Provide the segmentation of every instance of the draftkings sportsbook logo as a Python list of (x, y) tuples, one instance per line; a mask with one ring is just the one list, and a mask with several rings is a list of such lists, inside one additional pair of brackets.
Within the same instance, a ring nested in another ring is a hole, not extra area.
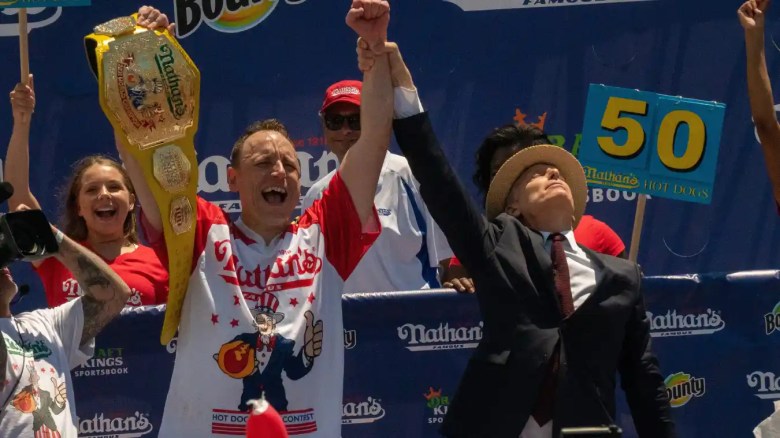
[(129, 370), (124, 361), (123, 354), (124, 348), (101, 348), (95, 350), (93, 357), (84, 364), (73, 370), (73, 377), (90, 377), (112, 375), (121, 375), (128, 374)]
[(421, 351), (476, 348), (483, 335), (483, 323), (481, 320), (478, 326), (468, 327), (450, 327), (449, 323), (441, 323), (436, 327), (429, 327), (422, 324), (417, 324), (407, 323), (397, 328), (397, 333), (399, 338), (407, 343), (405, 348), (410, 351)]
[(704, 312), (699, 314), (678, 314), (676, 310), (669, 310), (664, 314), (654, 314), (650, 311), (646, 311), (647, 318), (651, 321), (651, 337), (658, 337), (700, 335), (706, 335), (714, 333), (725, 328), (725, 322), (720, 315), (721, 311), (708, 309)]
[(775, 332), (780, 332), (780, 301), (775, 306), (772, 311), (764, 315), (765, 332), (767, 336)]
[(81, 438), (138, 438), (153, 432), (153, 426), (149, 418), (149, 414), (136, 412), (125, 417), (111, 417), (107, 416), (103, 413), (96, 413), (92, 418), (84, 419), (79, 418), (78, 423), (79, 431), (78, 436)]
[(666, 391), (670, 401), (670, 405), (675, 408), (680, 407), (688, 403), (693, 397), (704, 397), (706, 390), (706, 382), (704, 378), (697, 378), (685, 373), (679, 372), (669, 376), (665, 379)]
[(442, 423), (444, 418), (447, 413), (450, 402), (448, 396), (442, 394), (442, 389), (440, 388), (437, 390), (432, 387), (428, 387), (428, 392), (423, 394), (423, 396), (426, 400), (426, 405), (430, 414), (427, 418), (427, 424)]
[(780, 376), (776, 375), (772, 372), (756, 371), (747, 375), (747, 383), (750, 388), (755, 388), (757, 392), (753, 395), (761, 399), (780, 399)]
[(373, 423), (381, 419), (385, 416), (385, 411), (381, 404), (381, 400), (370, 396), (365, 401), (355, 402), (348, 402), (343, 404), (342, 419), (342, 424), (344, 425)]

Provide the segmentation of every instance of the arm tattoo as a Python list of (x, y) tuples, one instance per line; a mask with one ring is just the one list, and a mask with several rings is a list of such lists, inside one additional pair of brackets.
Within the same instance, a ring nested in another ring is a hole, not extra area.
[(96, 255), (67, 238), (60, 247), (58, 258), (71, 272), (79, 284), (84, 294), (81, 298), (84, 320), (80, 345), (84, 345), (97, 335), (110, 321), (120, 313), (129, 295), (130, 290), (117, 274)]
[(117, 314), (106, 310), (110, 307), (108, 302), (99, 301), (89, 295), (84, 295), (81, 300), (84, 317), (80, 346), (84, 346), (102, 330)]
[[(78, 279), (84, 288), (89, 289), (94, 286), (98, 287), (107, 288), (111, 288), (111, 281), (107, 276), (94, 262), (84, 255), (77, 255), (77, 263), (80, 271), (78, 277)], [(85, 294), (89, 293), (85, 290)]]

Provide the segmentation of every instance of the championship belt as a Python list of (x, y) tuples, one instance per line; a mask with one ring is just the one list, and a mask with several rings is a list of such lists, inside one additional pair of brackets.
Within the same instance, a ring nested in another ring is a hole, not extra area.
[(161, 214), (169, 265), (169, 294), (161, 338), (163, 344), (170, 343), (177, 330), (191, 271), (195, 232), (195, 213), (198, 171), (194, 141), (198, 123), (200, 73), (187, 54), (167, 30), (150, 30), (136, 25), (136, 15), (115, 19), (95, 27), (93, 33), (84, 38), (88, 59), (98, 79), (100, 104), (124, 150), (135, 158), (141, 168)]

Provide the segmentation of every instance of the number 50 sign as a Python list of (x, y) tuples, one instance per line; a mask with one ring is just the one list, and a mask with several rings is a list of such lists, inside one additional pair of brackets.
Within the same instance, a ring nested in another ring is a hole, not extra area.
[(725, 105), (721, 104), (601, 85), (591, 84), (586, 105), (582, 141), (579, 154), (589, 184), (688, 201), (709, 204), (711, 200), (721, 134), (725, 113)]

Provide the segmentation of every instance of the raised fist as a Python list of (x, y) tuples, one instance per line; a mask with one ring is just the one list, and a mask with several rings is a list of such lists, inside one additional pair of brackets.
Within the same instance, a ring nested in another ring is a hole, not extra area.
[(353, 0), (352, 5), (346, 17), (346, 23), (352, 29), (364, 40), (368, 43), (370, 49), (377, 53), (381, 53), (387, 38), (387, 31), (390, 15), (389, 17), (390, 6), (386, 0)]
[(33, 113), (35, 108), (35, 94), (34, 89), (33, 76), (29, 74), (28, 84), (18, 83), (9, 95), (11, 104), (13, 117), (15, 121), (29, 121), (28, 115)]
[(765, 23), (765, 14), (770, 4), (771, 0), (748, 0), (740, 6), (737, 12), (740, 23), (745, 30), (763, 30)]
[(319, 356), (321, 354), (323, 333), (323, 325), (322, 320), (318, 320), (315, 324), (313, 313), (309, 310), (307, 310), (304, 315), (306, 322), (306, 327), (304, 335), (304, 353), (308, 358), (312, 359)]

